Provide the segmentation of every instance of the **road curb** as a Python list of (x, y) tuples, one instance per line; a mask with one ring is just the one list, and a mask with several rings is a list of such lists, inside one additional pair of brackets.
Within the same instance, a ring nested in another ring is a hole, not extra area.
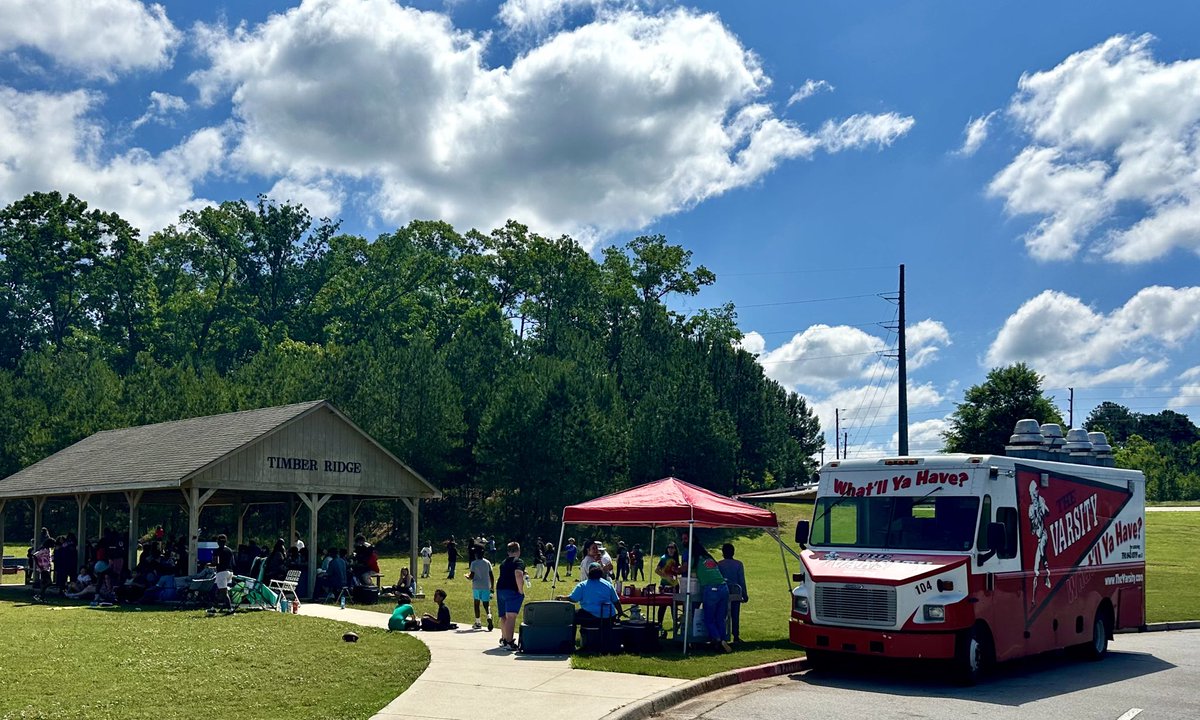
[(680, 686), (669, 689), (622, 707), (605, 716), (603, 720), (642, 720), (698, 696), (733, 685), (796, 672), (807, 667), (806, 660), (802, 658), (788, 660), (732, 670), (697, 679)]
[(1127, 632), (1152, 632), (1200, 629), (1200, 620), (1192, 620), (1188, 621), (1176, 621), (1170, 622), (1150, 623), (1140, 628), (1128, 630)]

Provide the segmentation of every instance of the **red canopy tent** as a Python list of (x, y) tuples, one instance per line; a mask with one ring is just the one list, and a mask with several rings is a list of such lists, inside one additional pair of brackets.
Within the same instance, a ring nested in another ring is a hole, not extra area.
[[(716, 528), (721, 527), (768, 529), (781, 545), (776, 532), (779, 523), (773, 512), (727, 497), (672, 477), (668, 477), (583, 503), (565, 507), (558, 546), (560, 554), (567, 524), (652, 527), (650, 552), (653, 556), (653, 528), (660, 527)], [(685, 628), (690, 628), (691, 602), (685, 602)], [(694, 533), (689, 532), (688, 556), (693, 557)], [(683, 651), (686, 655), (689, 633), (685, 631)]]
[(774, 513), (696, 486), (673, 477), (669, 477), (564, 508), (563, 524), (642, 526), (700, 527), (704, 528), (727, 527), (777, 528), (778, 522)]

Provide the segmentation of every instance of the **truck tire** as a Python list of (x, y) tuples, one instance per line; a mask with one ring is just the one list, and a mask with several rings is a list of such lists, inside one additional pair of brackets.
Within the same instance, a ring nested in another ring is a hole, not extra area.
[(1108, 614), (1103, 606), (1097, 609), (1093, 625), (1093, 640), (1082, 647), (1085, 659), (1096, 661), (1102, 659), (1106, 656), (1108, 647), (1108, 639), (1110, 631)]
[(972, 627), (961, 634), (958, 641), (958, 647), (955, 659), (955, 670), (954, 675), (957, 682), (964, 686), (972, 686), (978, 683), (986, 671), (989, 661), (989, 651), (986, 637), (978, 628)]

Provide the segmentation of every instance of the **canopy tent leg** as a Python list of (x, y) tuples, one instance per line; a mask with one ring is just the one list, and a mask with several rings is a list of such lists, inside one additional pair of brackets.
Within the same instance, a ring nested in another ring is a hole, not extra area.
[(688, 649), (688, 642), (692, 626), (691, 619), (692, 599), (690, 590), (692, 574), (692, 566), (695, 560), (694, 555), (694, 540), (695, 534), (694, 521), (689, 521), (688, 544), (688, 562), (685, 568), (687, 574), (686, 575), (685, 587), (683, 588), (685, 601), (683, 653), (686, 657)]
[(655, 545), (655, 536), (656, 526), (652, 525), (651, 528), (651, 534), (649, 547), (648, 558), (655, 559), (656, 557), (654, 549)]
[[(556, 548), (556, 553), (554, 561), (554, 577), (551, 588), (553, 596), (553, 591), (556, 587), (557, 582), (559, 578), (557, 569), (562, 552), (562, 548), (565, 535), (565, 521), (561, 524), (559, 542)], [(571, 568), (572, 575), (573, 577), (573, 568)]]
[(332, 496), (331, 494), (321, 495), (317, 493), (306, 494), (302, 493), (296, 493), (301, 500), (310, 510), (309, 535), (308, 556), (308, 578), (307, 597), (311, 599), (315, 594), (315, 586), (317, 575), (318, 560), (317, 553), (319, 512)]
[(137, 490), (123, 492), (129, 506), (128, 551), (127, 567), (132, 568), (136, 566), (137, 560), (137, 548), (140, 535), (139, 524), (139, 506), (144, 491)]
[(84, 567), (86, 550), (87, 538), (86, 530), (87, 526), (87, 510), (90, 500), (90, 494), (76, 494), (75, 498), (78, 506), (77, 527), (76, 535), (77, 539), (77, 568), (80, 572)]
[(783, 541), (779, 535), (778, 529), (767, 530), (767, 534), (775, 540), (780, 547), (781, 557), (783, 564), (788, 591), (791, 592), (792, 588), (791, 579), (791, 575), (788, 569), (785, 552), (789, 553), (794, 557), (803, 565), (801, 556), (793, 550)]
[(200, 528), (199, 523), (200, 513), (204, 505), (216, 492), (215, 488), (202, 491), (196, 487), (180, 488), (186, 504), (188, 517), (188, 553), (187, 566), (189, 575), (195, 575), (197, 571), (198, 559), (198, 547)]
[(417, 575), (417, 563), (419, 551), (418, 530), (419, 532), (419, 498), (400, 498), (410, 511), (410, 563), (409, 567), (411, 576), (415, 587)]

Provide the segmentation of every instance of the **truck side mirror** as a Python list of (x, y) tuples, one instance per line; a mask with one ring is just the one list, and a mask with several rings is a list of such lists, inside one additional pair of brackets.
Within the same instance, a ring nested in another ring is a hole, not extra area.
[(981, 565), (994, 556), (998, 554), (1004, 554), (1007, 549), (1007, 532), (1006, 527), (1003, 523), (995, 522), (989, 522), (986, 531), (987, 543), (989, 549), (978, 557), (978, 563)]
[(795, 534), (795, 541), (797, 545), (803, 549), (806, 546), (810, 530), (809, 525), (809, 521), (805, 520), (801, 520), (797, 522)]

